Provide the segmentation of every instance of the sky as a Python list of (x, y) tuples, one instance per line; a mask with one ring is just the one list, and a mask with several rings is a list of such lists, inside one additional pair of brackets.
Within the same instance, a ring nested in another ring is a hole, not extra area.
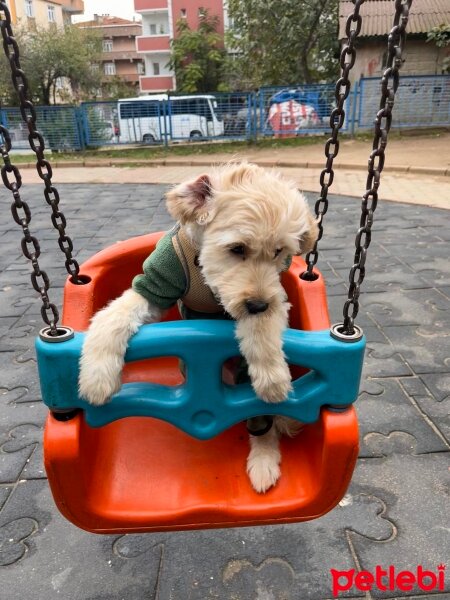
[(135, 13), (134, 12), (134, 0), (122, 0), (114, 2), (111, 0), (84, 0), (85, 12), (84, 14), (74, 18), (73, 21), (83, 21), (92, 18), (94, 13), (101, 14), (107, 14), (124, 18), (131, 19)]

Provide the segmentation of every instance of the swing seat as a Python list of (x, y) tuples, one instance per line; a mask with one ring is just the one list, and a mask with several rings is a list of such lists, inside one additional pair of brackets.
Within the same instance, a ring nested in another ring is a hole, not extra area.
[[(122, 533), (193, 529), (296, 522), (316, 518), (331, 510), (343, 496), (350, 481), (358, 453), (358, 431), (356, 415), (351, 404), (357, 397), (364, 350), (364, 339), (350, 344), (331, 338), (324, 283), (319, 272), (316, 281), (302, 281), (299, 276), (306, 268), (303, 259), (295, 257), (289, 270), (283, 274), (283, 283), (291, 303), (290, 326), (284, 337), (284, 348), (293, 374), (293, 391), (283, 404), (267, 404), (256, 398), (250, 384), (233, 385), (227, 378), (223, 364), (239, 354), (232, 321), (182, 321), (175, 306), (161, 323), (143, 326), (129, 342), (122, 388), (106, 406), (94, 407), (77, 397), (78, 364), (84, 333), (93, 314), (128, 288), (162, 233), (143, 236), (118, 243), (92, 257), (81, 268), (86, 285), (66, 283), (62, 322), (76, 331), (74, 338), (60, 343), (51, 343), (38, 339), (36, 345), (43, 400), (51, 410), (47, 420), (44, 439), (45, 466), (53, 496), (61, 513), (77, 526), (96, 533)], [(246, 473), (246, 459), (249, 448), (244, 419), (261, 414), (286, 414), (306, 424), (294, 439), (281, 439), (282, 475), (276, 486), (263, 495), (253, 491)], [(179, 358), (186, 364), (186, 381), (180, 371)], [(68, 410), (72, 417), (65, 421), (56, 417)]]

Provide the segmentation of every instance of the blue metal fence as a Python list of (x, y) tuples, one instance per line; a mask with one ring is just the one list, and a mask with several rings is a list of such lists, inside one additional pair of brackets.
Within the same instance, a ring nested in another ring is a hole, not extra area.
[[(166, 144), (186, 141), (247, 140), (270, 136), (282, 138), (330, 131), (330, 115), (335, 105), (334, 84), (263, 88), (259, 92), (180, 96), (163, 94), (120, 101), (87, 102), (78, 107), (64, 106), (36, 107), (39, 130), (43, 133), (47, 148), (58, 151), (124, 144)], [(398, 128), (450, 126), (450, 75), (436, 76), (404, 76), (400, 80), (392, 126)], [(376, 78), (367, 78), (355, 83), (345, 105), (346, 115), (343, 130), (351, 133), (371, 128), (379, 106), (380, 80)], [(28, 149), (28, 130), (22, 119), (18, 108), (1, 108), (0, 123), (9, 128), (14, 149)]]
[[(39, 130), (42, 134), (47, 148), (57, 151), (80, 150), (83, 146), (83, 141), (84, 137), (79, 113), (74, 107), (68, 106), (36, 106), (37, 121), (39, 125)], [(0, 123), (7, 127), (11, 136), (12, 146), (15, 149), (29, 149), (28, 136), (28, 129), (22, 118), (19, 108), (14, 107), (0, 108)]]
[[(393, 128), (407, 128), (445, 126), (450, 125), (450, 75), (437, 75), (435, 76), (408, 76), (400, 77), (400, 84), (396, 96), (392, 124)], [(360, 80), (359, 99), (360, 97), (357, 125), (359, 129), (371, 128), (379, 106), (380, 90), (380, 78), (367, 78)]]

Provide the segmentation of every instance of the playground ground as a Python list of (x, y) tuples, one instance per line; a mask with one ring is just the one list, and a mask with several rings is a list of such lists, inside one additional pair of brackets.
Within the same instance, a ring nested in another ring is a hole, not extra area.
[[(436, 149), (433, 161), (416, 137), (413, 146), (389, 147), (388, 164), (416, 167), (418, 153), (432, 163), (429, 172), (388, 171), (383, 175), (358, 320), (368, 339), (361, 393), (356, 405), (360, 422), (360, 454), (351, 486), (339, 506), (319, 520), (294, 525), (162, 534), (97, 536), (77, 529), (58, 514), (50, 494), (42, 462), (42, 432), (47, 409), (41, 404), (33, 344), (41, 325), (39, 304), (29, 282), (29, 267), (20, 253), (20, 231), (6, 209), (0, 225), (0, 502), (0, 600), (327, 600), (333, 598), (332, 570), (376, 573), (376, 569), (417, 572), (418, 567), (438, 574), (438, 565), (447, 564), (446, 583), (432, 587), (432, 576), (411, 590), (396, 584), (373, 585), (370, 592), (353, 587), (338, 596), (355, 600), (407, 598), (415, 600), (450, 600), (448, 498), (450, 443), (450, 266), (448, 246), (450, 234), (450, 189), (448, 141)], [(54, 176), (79, 261), (119, 239), (168, 228), (171, 224), (162, 199), (166, 185), (206, 170), (206, 164), (190, 164), (198, 158), (150, 167), (56, 167)], [(354, 169), (343, 168), (335, 176), (318, 266), (326, 278), (332, 322), (340, 320), (354, 248), (353, 239), (359, 219), (359, 201), (366, 180), (362, 168), (368, 153), (355, 152)], [(42, 264), (51, 277), (51, 299), (60, 302), (65, 273), (39, 180), (31, 169), (24, 169), (23, 195), (33, 210), (32, 230), (42, 241)], [(312, 204), (317, 196), (318, 167), (282, 167), (298, 181)], [(257, 156), (258, 162), (304, 161), (307, 148), (288, 157)], [(1, 190), (4, 207), (11, 201), (5, 189)], [(221, 157), (207, 156), (200, 160), (218, 162)]]

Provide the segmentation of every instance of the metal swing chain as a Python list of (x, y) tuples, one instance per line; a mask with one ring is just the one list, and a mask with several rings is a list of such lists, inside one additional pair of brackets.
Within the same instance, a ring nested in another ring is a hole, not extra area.
[[(58, 335), (57, 325), (59, 318), (58, 308), (49, 300), (48, 291), (50, 285), (48, 276), (45, 271), (41, 269), (38, 260), (40, 253), (40, 247), (37, 238), (32, 235), (28, 227), (31, 220), (31, 212), (27, 203), (21, 199), (19, 190), (22, 184), (21, 176), (18, 168), (12, 164), (9, 154), (11, 147), (11, 141), (9, 131), (0, 124), (0, 134), (3, 139), (3, 144), (0, 145), (0, 151), (4, 164), (1, 169), (1, 175), (4, 185), (13, 193), (14, 201), (11, 206), (11, 210), (14, 220), (17, 224), (21, 225), (24, 236), (21, 242), (21, 245), (24, 256), (30, 260), (32, 264), (33, 270), (31, 274), (31, 280), (33, 288), (40, 294), (42, 302), (41, 310), (41, 314), (44, 321), (50, 328), (50, 333), (53, 337)], [(7, 174), (11, 172), (14, 176), (15, 181), (10, 181)], [(52, 314), (51, 318), (49, 315), (49, 310)], [(21, 215), (18, 211), (23, 211)]]
[(340, 332), (345, 336), (352, 336), (355, 332), (354, 322), (359, 310), (360, 287), (365, 277), (365, 266), (367, 253), (371, 240), (371, 231), (374, 215), (378, 200), (378, 190), (380, 183), (380, 176), (384, 167), (386, 146), (388, 141), (388, 133), (391, 127), (395, 95), (399, 85), (399, 70), (402, 64), (402, 55), (406, 34), (406, 29), (412, 0), (395, 0), (395, 14), (392, 29), (388, 38), (388, 44), (387, 67), (383, 74), (381, 81), (381, 95), (380, 106), (375, 119), (373, 149), (368, 160), (368, 175), (366, 183), (366, 190), (362, 199), (360, 225), (355, 241), (356, 250), (353, 264), (349, 276), (350, 286), (347, 300), (344, 306), (344, 322)]
[[(51, 218), (53, 226), (59, 232), (58, 245), (66, 257), (65, 267), (73, 282), (77, 284), (83, 283), (79, 278), (79, 263), (72, 257), (73, 245), (72, 239), (65, 233), (66, 218), (59, 208), (60, 197), (57, 189), (52, 182), (52, 167), (44, 156), (45, 144), (43, 136), (36, 128), (36, 112), (33, 104), (28, 96), (28, 82), (20, 63), (20, 51), (12, 29), (10, 12), (5, 1), (0, 0), (0, 24), (4, 51), (11, 68), (11, 76), (14, 87), (18, 94), (20, 102), (20, 111), (23, 121), (27, 125), (29, 133), (28, 138), (30, 146), (37, 158), (36, 167), (39, 177), (45, 182), (44, 194), (46, 202), (51, 206), (52, 211)], [(11, 172), (11, 166), (9, 162), (9, 166), (5, 165), (7, 172)], [(14, 174), (18, 173), (17, 167), (14, 167)]]
[(320, 175), (321, 190), (319, 199), (315, 202), (315, 212), (319, 229), (319, 235), (312, 250), (306, 256), (307, 270), (301, 275), (302, 279), (311, 281), (316, 278), (313, 273), (313, 269), (318, 260), (318, 243), (323, 235), (323, 219), (328, 209), (328, 191), (334, 180), (333, 162), (339, 151), (339, 144), (338, 135), (345, 122), (345, 113), (344, 104), (349, 95), (351, 85), (349, 79), (349, 73), (355, 63), (356, 57), (355, 43), (362, 26), (362, 18), (359, 13), (361, 7), (365, 0), (353, 0), (354, 6), (353, 12), (347, 18), (345, 30), (347, 37), (347, 41), (342, 50), (340, 56), (341, 76), (335, 84), (335, 94), (336, 106), (331, 113), (330, 118), (331, 136), (325, 144), (326, 165)]

